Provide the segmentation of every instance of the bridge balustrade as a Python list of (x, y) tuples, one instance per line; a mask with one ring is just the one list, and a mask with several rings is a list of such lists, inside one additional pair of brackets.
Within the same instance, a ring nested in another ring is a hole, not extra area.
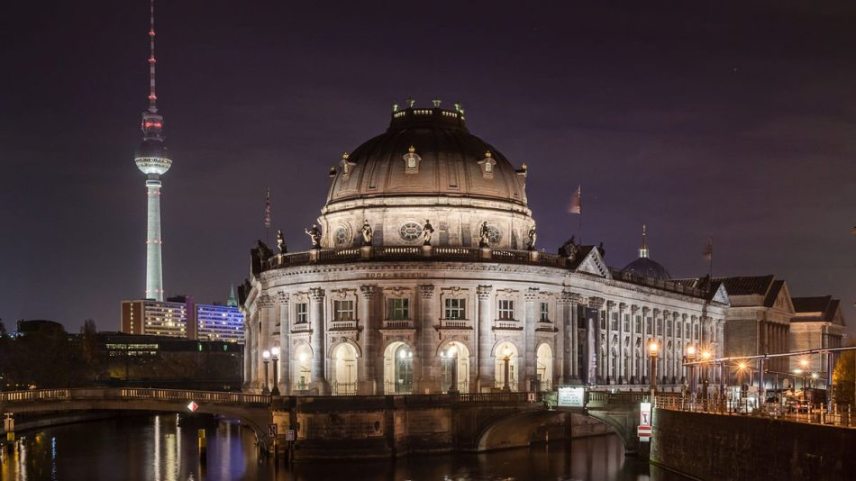
[(7, 392), (0, 392), (0, 402), (18, 403), (23, 402), (82, 400), (150, 400), (173, 401), (199, 401), (208, 403), (231, 404), (244, 406), (251, 405), (257, 405), (266, 406), (270, 404), (270, 397), (266, 395), (228, 392), (180, 390), (140, 388), (123, 388), (89, 389), (49, 389)]

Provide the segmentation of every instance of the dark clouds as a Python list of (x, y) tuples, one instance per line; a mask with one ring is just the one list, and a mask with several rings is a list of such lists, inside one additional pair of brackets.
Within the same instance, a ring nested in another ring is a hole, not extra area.
[[(159, 98), (175, 163), (164, 179), (163, 202), (165, 285), (169, 293), (192, 293), (200, 302), (224, 298), (229, 285), (247, 275), (249, 246), (262, 232), (264, 189), (271, 184), (275, 225), (282, 227), (294, 249), (307, 245), (301, 229), (315, 219), (327, 193), (327, 169), (346, 151), (386, 128), (391, 104), (411, 95), (424, 104), (434, 97), (464, 102), (471, 130), (501, 148), (510, 159), (530, 166), (528, 191), (544, 247), (559, 245), (577, 226), (564, 210), (575, 185), (584, 185), (584, 239), (605, 242), (610, 264), (620, 267), (635, 257), (641, 223), (648, 223), (652, 254), (677, 277), (703, 274), (702, 248), (706, 237), (714, 236), (716, 274), (776, 274), (788, 280), (795, 295), (833, 294), (842, 298), (852, 320), (855, 239), (847, 232), (854, 222), (855, 86), (856, 5), (851, 2), (692, 2), (601, 6), (567, 2), (249, 2), (159, 0)], [(94, 317), (102, 330), (118, 326), (119, 300), (142, 294), (144, 277), (145, 189), (131, 158), (140, 136), (137, 127), (146, 96), (146, 1), (15, 2), (0, 21), (0, 46), (4, 73), (0, 78), (0, 227), (0, 316), (8, 322), (21, 317), (56, 318), (75, 330), (86, 317)]]

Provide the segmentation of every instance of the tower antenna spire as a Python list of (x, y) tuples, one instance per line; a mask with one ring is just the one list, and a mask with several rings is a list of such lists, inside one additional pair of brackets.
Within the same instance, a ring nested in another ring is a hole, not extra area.
[(639, 258), (649, 258), (649, 251), (647, 239), (647, 229), (645, 223), (642, 226), (642, 238), (640, 247), (639, 252)]
[(149, 102), (148, 112), (156, 113), (157, 109), (156, 102), (157, 98), (156, 93), (156, 68), (155, 45), (155, 35), (156, 37), (154, 18), (154, 0), (150, 0), (150, 28), (148, 33), (150, 41), (150, 55), (148, 59), (149, 67), (149, 76), (150, 90), (148, 98)]

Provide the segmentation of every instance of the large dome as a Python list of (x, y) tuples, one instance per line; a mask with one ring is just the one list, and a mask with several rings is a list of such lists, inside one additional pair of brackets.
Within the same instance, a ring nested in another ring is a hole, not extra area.
[(488, 229), (491, 247), (517, 249), (524, 248), (527, 233), (534, 224), (525, 196), (526, 165), (516, 168), (496, 148), (468, 131), (462, 109), (446, 110), (436, 105), (432, 108), (411, 107), (393, 112), (387, 131), (367, 141), (342, 158), (330, 172), (332, 179), (327, 201), (318, 220), (323, 232), (322, 245), (326, 247), (345, 247), (361, 245), (362, 226), (367, 223), (373, 229), (373, 245), (418, 245), (423, 227), (429, 225), (438, 231), (433, 245), (473, 247), (478, 245), (480, 232)]
[(345, 159), (340, 162), (328, 196), (328, 207), (335, 203), (356, 198), (425, 195), (437, 195), (453, 197), (469, 197), (509, 201), (525, 206), (524, 178), (525, 170), (517, 171), (500, 151), (469, 132), (462, 112), (435, 108), (409, 108), (394, 112), (390, 125), (386, 132), (371, 139), (359, 146)]

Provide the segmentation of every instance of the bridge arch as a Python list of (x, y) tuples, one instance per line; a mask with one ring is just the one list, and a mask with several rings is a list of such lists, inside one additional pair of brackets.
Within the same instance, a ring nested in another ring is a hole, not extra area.
[(131, 411), (156, 413), (188, 413), (188, 403), (193, 400), (198, 405), (196, 413), (218, 415), (237, 419), (254, 433), (260, 448), (266, 451), (273, 445), (268, 433), (268, 427), (273, 421), (269, 398), (262, 395), (222, 392), (184, 391), (160, 389), (124, 388), (74, 389), (42, 390), (0, 393), (0, 412), (9, 412), (15, 414), (44, 414), (89, 411)]

